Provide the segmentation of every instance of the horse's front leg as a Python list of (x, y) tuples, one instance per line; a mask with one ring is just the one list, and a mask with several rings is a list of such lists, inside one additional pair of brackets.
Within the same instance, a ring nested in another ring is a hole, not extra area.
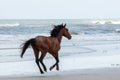
[(58, 65), (59, 62), (58, 53), (54, 54), (51, 55), (55, 58), (56, 62), (53, 66), (50, 67), (50, 72), (56, 65), (56, 70), (59, 70), (59, 63)]
[(56, 61), (57, 62), (56, 66), (56, 70), (60, 71), (59, 70), (59, 63), (58, 65), (59, 61), (59, 58), (57, 58)]

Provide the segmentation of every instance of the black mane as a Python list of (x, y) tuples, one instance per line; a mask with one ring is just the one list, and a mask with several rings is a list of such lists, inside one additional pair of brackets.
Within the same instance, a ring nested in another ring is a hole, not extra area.
[(64, 27), (62, 23), (61, 25), (54, 25), (54, 27), (52, 31), (50, 33), (52, 37), (57, 37), (61, 29)]

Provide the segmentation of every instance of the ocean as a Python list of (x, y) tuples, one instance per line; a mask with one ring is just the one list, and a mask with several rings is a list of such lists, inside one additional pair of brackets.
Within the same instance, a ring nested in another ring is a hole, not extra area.
[[(47, 20), (48, 19), (44, 20), (0, 20), (0, 65), (4, 64), (7, 65), (7, 63), (11, 64), (13, 63), (26, 62), (28, 65), (27, 61), (34, 61), (34, 55), (31, 47), (26, 52), (23, 59), (20, 58), (20, 54), (21, 50), (20, 51), (21, 45), (22, 43), (31, 38), (33, 38), (39, 35), (49, 36), (50, 35), (50, 31), (53, 29), (53, 25), (64, 24), (66, 23), (69, 30), (72, 36), (72, 38), (73, 39), (69, 40), (63, 37), (61, 45), (61, 50), (59, 51), (60, 61), (65, 62), (64, 64), (61, 63), (62, 66), (69, 65), (70, 65), (72, 61), (75, 66), (69, 67), (71, 68), (62, 67), (62, 70), (87, 68), (106, 67), (120, 67), (119, 64), (119, 59), (118, 59), (120, 48), (119, 49), (120, 43), (120, 20), (93, 20), (65, 19), (51, 19)], [(48, 54), (45, 59), (47, 60), (51, 59), (49, 60), (53, 59), (51, 55)], [(14, 69), (11, 75), (14, 73), (14, 74), (18, 74), (17, 72), (18, 70)], [(69, 64), (66, 59), (66, 58), (66, 57), (71, 61)], [(3, 71), (2, 71), (5, 75), (10, 75)], [(2, 67), (0, 67), (0, 69), (4, 69), (4, 66)], [(84, 62), (82, 62), (78, 60), (82, 60)], [(21, 66), (19, 64), (19, 66), (15, 65), (17, 67)], [(25, 74), (21, 72), (20, 72), (20, 74)], [(76, 62), (74, 63), (73, 61), (75, 60)], [(27, 73), (26, 71), (26, 75), (29, 71), (29, 69)], [(46, 60), (46, 64), (48, 64), (47, 62)], [(53, 64), (54, 60), (53, 62), (50, 62)], [(105, 60), (108, 59), (108, 61)], [(6, 70), (7, 68), (7, 67), (5, 68)], [(72, 58), (75, 57), (77, 58)], [(99, 62), (94, 62), (97, 61)], [(107, 59), (106, 57), (107, 55)]]
[(49, 35), (50, 30), (51, 30), (53, 25), (57, 25), (59, 24), (66, 23), (68, 27), (69, 30), (70, 28), (70, 32), (74, 35), (114, 35), (112, 34), (117, 35), (119, 35), (120, 29), (119, 31), (120, 27), (120, 21), (116, 20), (78, 20), (80, 19), (76, 20), (68, 20), (70, 19), (66, 20), (60, 20), (54, 19), (56, 20), (52, 19), (54, 20), (0, 20), (0, 35), (27, 35), (42, 34), (42, 33), (45, 34)]

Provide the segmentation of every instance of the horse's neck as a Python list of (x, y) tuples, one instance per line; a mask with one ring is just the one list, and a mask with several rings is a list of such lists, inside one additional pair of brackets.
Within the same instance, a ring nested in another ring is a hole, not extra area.
[(57, 37), (57, 38), (59, 42), (60, 43), (61, 43), (62, 37), (62, 35), (63, 37), (62, 32), (60, 32)]
[(62, 32), (60, 32), (57, 37), (54, 38), (58, 38), (57, 39), (60, 45), (62, 39), (62, 35), (63, 37)]
[(62, 37), (62, 35), (60, 35), (56, 38), (58, 38), (59, 43), (61, 43)]

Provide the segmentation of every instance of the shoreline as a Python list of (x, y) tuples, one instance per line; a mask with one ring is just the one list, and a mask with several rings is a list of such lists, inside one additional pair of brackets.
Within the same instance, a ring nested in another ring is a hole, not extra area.
[(10, 76), (0, 77), (0, 80), (120, 80), (120, 75), (119, 77), (120, 73), (120, 68), (101, 68), (97, 69), (82, 69), (78, 70), (66, 71), (55, 72), (51, 74), (51, 72), (48, 72), (48, 74), (44, 73), (46, 74), (39, 74), (35, 76), (21, 76), (23, 75), (19, 76)]
[[(60, 70), (58, 73), (56, 70), (50, 71), (48, 70), (48, 72), (44, 74), (46, 75), (53, 74), (53, 73), (57, 73), (57, 74), (65, 71), (80, 70), (92, 69), (107, 68), (120, 68), (120, 57), (119, 53), (120, 47), (119, 48), (120, 44), (117, 42), (112, 44), (108, 44), (113, 42), (112, 41), (108, 43), (101, 41), (100, 43), (94, 42), (95, 45), (90, 45), (93, 43), (91, 42), (87, 43), (89, 42), (84, 43), (84, 45), (81, 44), (82, 46), (73, 49), (71, 48), (75, 47), (73, 44), (73, 46), (69, 48), (69, 47), (61, 49), (61, 51), (60, 53), (64, 52), (69, 56), (60, 56), (60, 60), (59, 67), (60, 65)], [(34, 59), (34, 55), (32, 49), (29, 49), (26, 54), (24, 59), (20, 60), (22, 59), (20, 58), (18, 53), (18, 55), (16, 55), (17, 51), (11, 51), (11, 53), (8, 49), (6, 52), (1, 51), (1, 53), (5, 53), (5, 54), (1, 60), (1, 62), (4, 61), (2, 62), (4, 63), (0, 63), (0, 77), (3, 76), (10, 76), (15, 75), (15, 77), (20, 75), (27, 76), (39, 76), (40, 73), (38, 68), (34, 60), (30, 60), (26, 61), (26, 59)], [(45, 66), (46, 64), (47, 69), (49, 69), (50, 66), (54, 64), (55, 61), (53, 57), (49, 55), (46, 55), (46, 58), (44, 60)], [(69, 52), (75, 52), (77, 51), (81, 51), (80, 54), (69, 54)], [(7, 62), (4, 60), (13, 60), (16, 62)], [(27, 54), (27, 53), (31, 56), (26, 56)], [(86, 54), (82, 54), (83, 51), (83, 53), (85, 52)], [(91, 52), (90, 50), (95, 50)], [(86, 52), (87, 50), (89, 52), (87, 53)], [(71, 50), (73, 51), (68, 51)], [(50, 57), (52, 58), (47, 58)], [(30, 53), (31, 51), (31, 55)]]
[[(94, 41), (94, 44), (93, 41), (89, 41), (75, 42), (77, 43), (72, 42), (69, 44), (71, 42), (67, 42), (67, 44), (66, 41), (62, 43), (65, 44), (62, 48), (60, 54), (60, 61), (59, 65), (60, 67), (60, 71), (56, 71), (55, 69), (52, 71), (47, 70), (49, 71), (48, 72), (44, 74), (40, 74), (39, 70), (34, 60), (34, 55), (32, 49), (28, 49), (23, 59), (20, 58), (18, 50), (5, 50), (7, 51), (0, 50), (1, 52), (1, 57), (0, 61), (3, 63), (0, 63), (0, 80), (75, 80), (73, 79), (78, 80), (120, 80), (120, 53), (119, 55), (120, 46), (119, 48), (120, 44), (119, 41)], [(49, 68), (50, 66), (54, 64), (55, 60), (54, 59), (51, 55), (46, 55), (44, 62), (47, 68), (48, 70)], [(11, 62), (8, 62), (9, 61)], [(13, 62), (14, 61), (16, 62)]]

